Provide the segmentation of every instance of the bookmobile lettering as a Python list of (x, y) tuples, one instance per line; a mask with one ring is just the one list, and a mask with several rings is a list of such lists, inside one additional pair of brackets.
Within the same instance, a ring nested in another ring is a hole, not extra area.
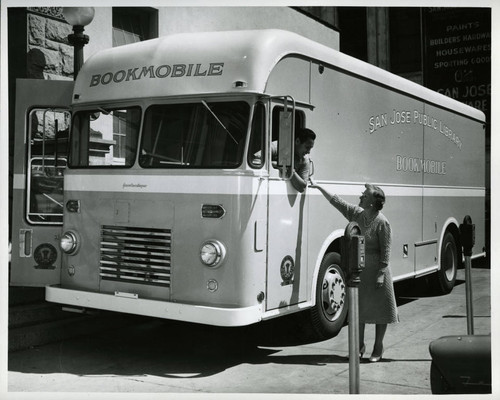
[(205, 64), (177, 64), (169, 65), (165, 64), (157, 66), (152, 65), (130, 68), (126, 70), (111, 71), (101, 74), (92, 75), (89, 86), (92, 87), (100, 85), (107, 85), (111, 83), (119, 83), (138, 80), (146, 78), (163, 78), (198, 77), (219, 76), (223, 74), (224, 63), (221, 62)]
[(422, 113), (417, 110), (412, 111), (404, 110), (399, 110), (393, 109), (392, 112), (371, 116), (368, 121), (369, 133), (372, 134), (380, 129), (390, 125), (405, 125), (416, 124), (425, 126), (431, 128), (437, 133), (441, 134), (462, 150), (462, 142), (459, 136), (442, 121), (433, 117), (430, 115)]
[(396, 158), (396, 170), (402, 172), (407, 172), (431, 174), (442, 175), (446, 175), (446, 161), (431, 160), (414, 157), (412, 157), (397, 155)]

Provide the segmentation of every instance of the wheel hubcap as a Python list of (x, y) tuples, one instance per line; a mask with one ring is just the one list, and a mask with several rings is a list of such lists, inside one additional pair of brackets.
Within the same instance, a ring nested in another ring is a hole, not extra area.
[(345, 289), (345, 282), (337, 269), (332, 266), (326, 271), (322, 287), (322, 301), (324, 314), (328, 320), (333, 321), (338, 318), (342, 311), (345, 303), (346, 290)]

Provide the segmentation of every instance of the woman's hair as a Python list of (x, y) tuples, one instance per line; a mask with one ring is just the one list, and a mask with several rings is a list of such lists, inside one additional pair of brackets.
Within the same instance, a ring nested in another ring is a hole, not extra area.
[(374, 205), (377, 210), (380, 211), (383, 207), (385, 203), (385, 194), (381, 188), (367, 183), (365, 186), (368, 189), (373, 193), (373, 196), (375, 200)]

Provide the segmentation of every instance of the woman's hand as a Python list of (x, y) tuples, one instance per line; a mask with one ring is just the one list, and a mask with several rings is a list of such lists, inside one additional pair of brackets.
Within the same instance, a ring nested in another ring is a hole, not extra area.
[(310, 177), (309, 180), (310, 184), (309, 187), (314, 188), (318, 188), (319, 190), (319, 187), (315, 180), (314, 181), (312, 177)]

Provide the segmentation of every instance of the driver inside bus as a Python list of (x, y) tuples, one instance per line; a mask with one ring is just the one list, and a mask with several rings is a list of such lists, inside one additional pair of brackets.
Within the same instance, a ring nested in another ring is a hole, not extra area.
[[(305, 128), (298, 128), (295, 133), (294, 158), (294, 171), (291, 180), (292, 186), (298, 191), (302, 193), (305, 189), (311, 173), (311, 161), (309, 157), (309, 154), (315, 143), (316, 135), (311, 129)], [(276, 168), (278, 153), (278, 142), (274, 140), (271, 144), (271, 158), (273, 166)], [(261, 151), (255, 154), (255, 158), (261, 158)]]

